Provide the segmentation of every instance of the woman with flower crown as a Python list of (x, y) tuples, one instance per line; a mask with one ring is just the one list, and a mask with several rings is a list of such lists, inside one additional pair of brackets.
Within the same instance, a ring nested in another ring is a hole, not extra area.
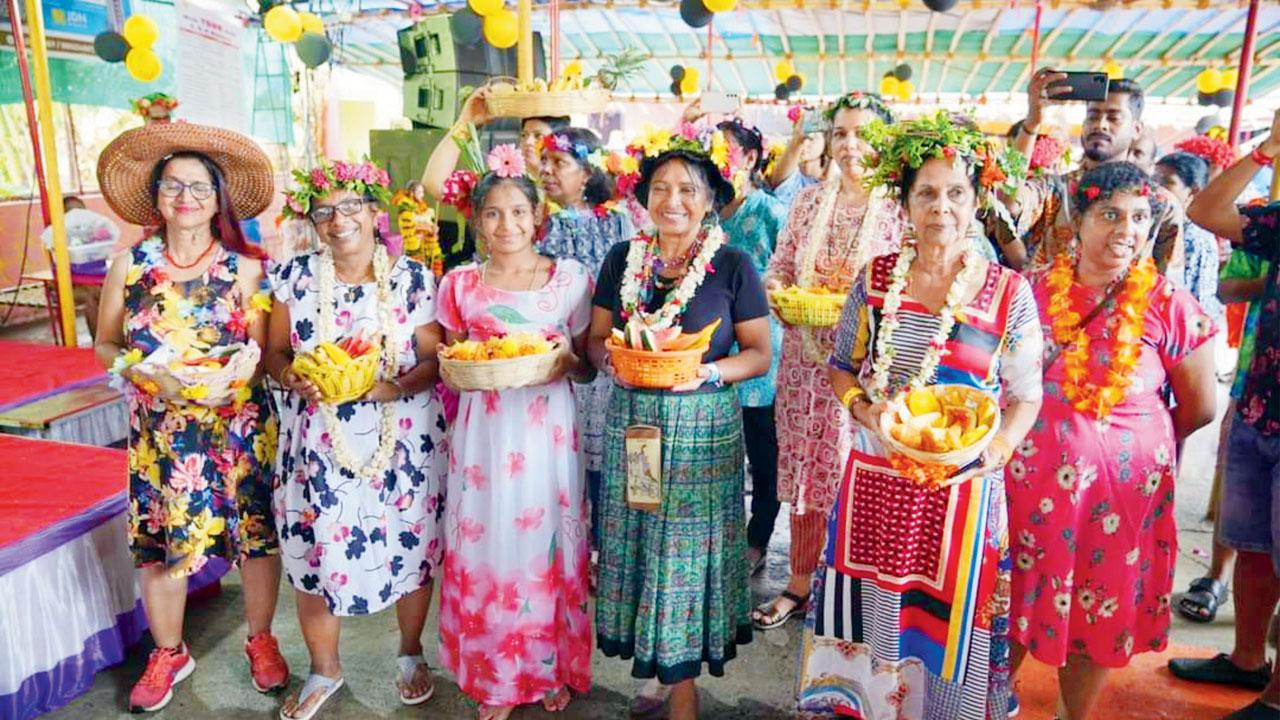
[[(1171, 589), (1178, 549), (1173, 504), (1178, 444), (1214, 417), (1213, 322), (1187, 290), (1178, 289), (1156, 271), (1148, 235), (1160, 201), (1154, 181), (1132, 163), (1119, 162), (1088, 169), (1070, 189), (1077, 213), (1074, 251), (1056, 256), (1050, 269), (1033, 280), (1046, 339), (1045, 400), (1041, 418), (1017, 449), (1007, 468), (1013, 560), (1012, 609), (1013, 668), (1017, 669), (1027, 654), (1059, 669), (1060, 716), (1066, 720), (1087, 718), (1110, 668), (1126, 667), (1134, 653), (1164, 650), (1168, 640)], [(1167, 384), (1177, 404), (1170, 410), (1162, 396)]]
[(540, 702), (547, 711), (562, 711), (570, 702), (570, 691), (587, 692), (590, 686), (591, 627), (587, 610), (589, 541), (581, 448), (569, 378), (586, 382), (594, 373), (584, 360), (592, 280), (587, 268), (576, 259), (543, 257), (534, 246), (542, 205), (517, 149), (509, 145), (495, 147), (488, 157), (490, 170), (469, 193), (455, 201), (469, 203), (473, 226), (488, 256), (483, 262), (455, 268), (440, 282), (439, 317), (450, 341), (491, 339), (516, 333), (533, 333), (563, 341), (553, 378), (544, 384), (496, 391), (463, 391), (451, 433), (445, 521), (445, 572), (441, 589), (440, 648), (442, 663), (454, 673), (463, 692), (479, 704), (479, 720), (505, 720), (518, 705)]
[[(635, 196), (645, 205), (656, 226), (613, 248), (607, 256), (595, 292), (589, 347), (592, 363), (603, 372), (613, 372), (605, 340), (629, 322), (657, 332), (678, 326), (691, 334), (718, 322), (695, 379), (664, 391), (625, 387), (616, 377), (606, 425), (599, 584), (596, 607), (598, 644), (605, 655), (633, 659), (632, 677), (656, 680), (670, 695), (669, 719), (688, 720), (697, 716), (696, 680), (705, 665), (717, 677), (751, 635), (743, 491), (742, 417), (733, 383), (762, 375), (769, 369), (771, 351), (767, 304), (759, 277), (746, 253), (728, 246), (716, 212), (734, 198), (728, 145), (721, 131), (684, 125), (675, 133), (654, 130), (627, 151), (641, 160)], [(661, 497), (655, 509), (641, 509), (627, 502), (627, 435), (643, 430), (652, 438), (654, 427), (661, 440)], [(665, 691), (637, 695), (632, 712), (660, 709)]]
[[(942, 112), (890, 126), (875, 121), (859, 131), (880, 160), (864, 177), (868, 188), (884, 188), (898, 197), (909, 224), (900, 252), (873, 258), (855, 280), (838, 328), (829, 369), (833, 391), (858, 425), (842, 483), (832, 508), (823, 558), (816, 571), (806, 624), (798, 696), (801, 711), (840, 713), (868, 719), (980, 720), (1006, 717), (1008, 708), (1007, 612), (1009, 595), (1003, 467), (1037, 416), (1042, 396), (1040, 369), (1042, 335), (1030, 285), (1019, 274), (983, 257), (973, 222), (979, 205), (989, 205), (1023, 164), (1015, 152), (1002, 154), (979, 133)], [(1003, 407), (1002, 424), (973, 468), (923, 465), (886, 450), (880, 424), (889, 402), (909, 390), (952, 383), (982, 391)]]
[[(294, 587), (299, 620), (311, 659), (310, 673), (299, 692), (284, 702), (281, 720), (309, 719), (344, 683), (338, 646), (342, 617), (376, 613), (394, 604), (400, 632), (395, 681), (401, 703), (412, 706), (429, 700), (435, 691), (420, 641), (442, 552), (439, 523), (443, 510), (443, 417), (434, 389), (438, 374), (433, 352), (442, 336), (435, 318), (434, 276), (423, 265), (406, 257), (392, 259), (374, 233), (377, 210), (390, 199), (389, 175), (369, 161), (357, 165), (339, 161), (295, 173), (296, 188), (286, 194), (285, 217), (310, 220), (321, 241), (321, 250), (295, 257), (272, 272), (276, 305), (271, 317), (265, 362), (268, 373), (283, 386), (275, 508), (287, 578)], [(380, 356), (376, 382), (363, 398), (337, 404), (325, 401), (316, 385), (294, 371), (293, 359), (322, 345), (360, 338), (374, 344)]]
[[(824, 368), (834, 344), (835, 329), (785, 326), (778, 385), (777, 414), (784, 419), (779, 434), (778, 499), (790, 505), (790, 579), (782, 594), (752, 611), (754, 625), (763, 630), (780, 627), (792, 617), (805, 613), (812, 576), (822, 551), (828, 516), (852, 442), (854, 422), (833, 394)], [(869, 152), (857, 129), (875, 120), (893, 122), (889, 110), (877, 96), (856, 91), (839, 99), (827, 110), (830, 156), (839, 173), (830, 183), (801, 190), (792, 206), (792, 212), (764, 278), (767, 289), (781, 290), (788, 286), (825, 287), (845, 295), (858, 273), (869, 259), (895, 250), (901, 238), (903, 226), (900, 207), (879, 193), (872, 195), (863, 184), (863, 159)]]

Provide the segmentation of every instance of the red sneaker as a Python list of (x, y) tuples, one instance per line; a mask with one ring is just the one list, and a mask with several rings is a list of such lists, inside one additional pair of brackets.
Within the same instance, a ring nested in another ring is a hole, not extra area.
[(247, 639), (244, 647), (244, 651), (250, 665), (251, 676), (253, 685), (258, 692), (265, 693), (281, 689), (287, 685), (289, 678), (289, 672), (286, 660), (279, 651), (277, 640), (269, 631), (264, 631)]
[(173, 686), (187, 677), (194, 671), (196, 664), (185, 643), (178, 648), (156, 648), (151, 652), (145, 671), (130, 692), (129, 703), (130, 712), (152, 712), (162, 709), (171, 701), (173, 694)]

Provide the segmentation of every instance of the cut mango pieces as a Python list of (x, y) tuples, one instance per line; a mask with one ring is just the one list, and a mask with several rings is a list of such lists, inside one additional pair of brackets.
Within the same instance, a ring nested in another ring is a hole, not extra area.
[(950, 386), (934, 386), (913, 390), (896, 400), (893, 413), (888, 429), (889, 435), (898, 442), (913, 449), (931, 453), (946, 453), (967, 448), (984, 440), (998, 420), (999, 409), (995, 400), (978, 389), (954, 385)]

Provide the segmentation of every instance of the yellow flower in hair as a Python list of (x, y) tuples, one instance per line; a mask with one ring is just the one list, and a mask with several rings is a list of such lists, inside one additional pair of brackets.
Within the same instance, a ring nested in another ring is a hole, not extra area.
[(727, 166), (729, 155), (729, 147), (723, 132), (717, 130), (711, 137), (710, 159), (718, 168), (723, 169)]
[(623, 154), (620, 160), (620, 166), (621, 174), (628, 175), (637, 173), (639, 170), (639, 161), (633, 156), (629, 154)]
[(651, 125), (646, 123), (645, 128), (644, 135), (641, 142), (641, 146), (646, 157), (656, 157), (670, 148), (671, 142), (671, 136), (669, 131), (661, 128), (655, 128)]

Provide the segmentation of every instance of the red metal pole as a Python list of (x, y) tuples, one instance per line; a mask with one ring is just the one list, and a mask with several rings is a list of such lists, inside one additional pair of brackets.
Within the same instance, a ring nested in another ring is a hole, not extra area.
[(1249, 78), (1252, 69), (1254, 48), (1256, 37), (1256, 29), (1260, 0), (1251, 0), (1247, 16), (1246, 25), (1241, 52), (1238, 74), (1229, 132), (1229, 144), (1233, 149), (1239, 144), (1239, 138), (1241, 117), (1249, 90)]
[(708, 34), (706, 52), (706, 75), (703, 88), (710, 91), (713, 71), (713, 53), (714, 31), (714, 18), (707, 24), (707, 32)]
[(558, 0), (549, 0), (549, 29), (551, 37), (549, 42), (550, 58), (548, 80), (558, 78), (560, 73), (560, 12)]
[(1039, 55), (1041, 31), (1041, 25), (1043, 9), (1043, 0), (1036, 0), (1033, 32), (1033, 44), (1030, 62), (1030, 74), (1034, 75), (1037, 69)]
[(46, 187), (40, 139), (34, 104), (34, 97), (31, 86), (22, 27), (16, 0), (8, 0), (7, 4), (15, 52), (18, 64), (31, 143), (33, 151), (35, 175), (40, 196), (44, 227), (51, 223), (49, 200)]

